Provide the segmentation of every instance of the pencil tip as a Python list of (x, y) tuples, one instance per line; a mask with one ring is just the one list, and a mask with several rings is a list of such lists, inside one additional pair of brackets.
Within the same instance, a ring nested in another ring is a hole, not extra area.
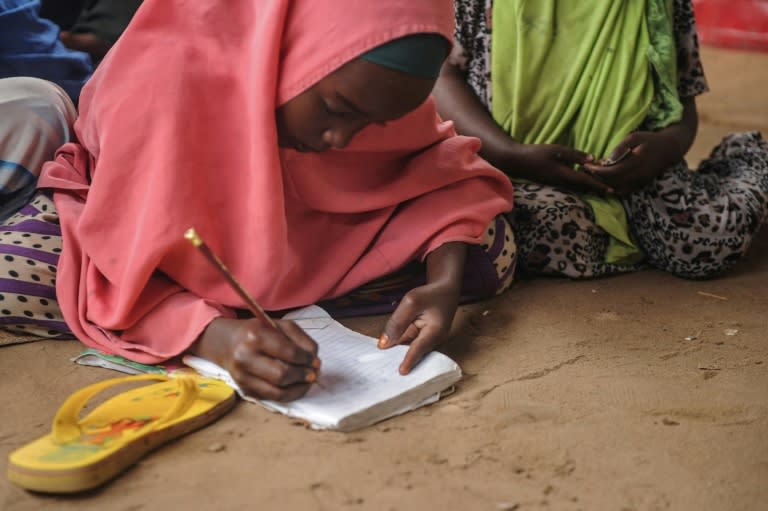
[(185, 232), (184, 237), (189, 241), (196, 247), (202, 246), (202, 240), (195, 230), (194, 228), (190, 228)]

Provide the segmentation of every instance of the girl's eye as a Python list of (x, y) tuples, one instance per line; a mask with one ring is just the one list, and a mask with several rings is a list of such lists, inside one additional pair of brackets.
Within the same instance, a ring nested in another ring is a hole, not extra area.
[(356, 116), (353, 112), (343, 111), (334, 110), (326, 101), (322, 101), (322, 105), (325, 113), (332, 116), (346, 119), (350, 119), (356, 117)]

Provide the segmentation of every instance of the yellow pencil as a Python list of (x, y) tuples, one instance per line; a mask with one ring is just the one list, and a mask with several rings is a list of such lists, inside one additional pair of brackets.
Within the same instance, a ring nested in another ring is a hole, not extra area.
[[(265, 325), (278, 332), (279, 330), (275, 322), (268, 316), (264, 310), (248, 292), (243, 287), (232, 274), (226, 266), (221, 260), (207, 245), (198, 234), (194, 228), (189, 228), (186, 232), (184, 236), (194, 247), (201, 251), (206, 258), (224, 276), (227, 281), (245, 302), (252, 314)], [(321, 365), (317, 357), (313, 363), (313, 366), (317, 371)], [(322, 386), (318, 380), (317, 385)]]
[(204, 255), (222, 274), (233, 288), (241, 297), (245, 302), (252, 314), (265, 325), (277, 331), (277, 326), (273, 320), (268, 316), (260, 305), (256, 301), (242, 286), (231, 273), (226, 266), (220, 259), (205, 243), (193, 227), (186, 231), (184, 236), (195, 247), (201, 251)]

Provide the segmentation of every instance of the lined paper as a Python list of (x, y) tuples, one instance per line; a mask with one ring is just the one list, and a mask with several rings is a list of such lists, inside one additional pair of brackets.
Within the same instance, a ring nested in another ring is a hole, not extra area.
[[(399, 375), (398, 368), (408, 348), (403, 345), (383, 350), (377, 348), (375, 339), (350, 330), (331, 318), (323, 309), (317, 306), (310, 306), (290, 313), (283, 318), (293, 320), (317, 342), (322, 366), (319, 379), (320, 385), (313, 385), (308, 393), (300, 399), (287, 403), (268, 401), (256, 401), (275, 411), (306, 420), (316, 429), (338, 429), (345, 419), (354, 418), (356, 423), (345, 427), (360, 427), (439, 399), (440, 391), (451, 385), (461, 377), (461, 370), (455, 362), (443, 354), (432, 352), (408, 375)], [(207, 360), (187, 355), (183, 361), (205, 375), (225, 380), (237, 390), (233, 380), (225, 370)]]

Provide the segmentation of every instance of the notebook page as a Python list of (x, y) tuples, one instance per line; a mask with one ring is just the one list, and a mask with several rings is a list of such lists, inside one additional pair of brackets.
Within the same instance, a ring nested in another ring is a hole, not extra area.
[[(449, 373), (455, 376), (446, 385), (458, 379), (461, 373), (458, 365), (446, 356), (436, 352), (430, 353), (408, 376), (399, 375), (398, 368), (407, 350), (403, 345), (384, 350), (378, 350), (375, 339), (348, 329), (334, 320), (320, 307), (310, 306), (286, 315), (284, 319), (292, 319), (308, 333), (319, 345), (319, 356), (323, 363), (318, 384), (313, 385), (308, 393), (300, 399), (287, 403), (246, 399), (260, 403), (270, 409), (295, 417), (307, 420), (320, 429), (333, 428), (344, 418), (372, 407), (408, 391), (412, 392), (424, 383)], [(183, 361), (204, 375), (221, 379), (238, 389), (229, 373), (212, 362), (192, 356), (186, 356)], [(402, 404), (397, 411), (374, 419), (379, 420), (417, 407), (443, 388), (426, 389), (421, 397)]]
[(290, 403), (273, 403), (274, 408), (283, 409), (288, 413), (297, 412), (319, 421), (334, 423), (348, 415), (367, 409), (376, 404), (390, 399), (435, 378), (439, 374), (458, 370), (458, 366), (449, 358), (439, 353), (432, 352), (408, 375), (400, 375), (398, 369), (408, 348), (403, 345), (384, 350), (377, 349), (375, 339), (350, 330), (334, 320), (322, 309), (316, 306), (310, 306), (287, 315), (285, 319), (292, 319), (308, 333), (319, 344), (319, 356), (323, 363), (319, 380), (320, 385), (314, 385), (304, 397)]

